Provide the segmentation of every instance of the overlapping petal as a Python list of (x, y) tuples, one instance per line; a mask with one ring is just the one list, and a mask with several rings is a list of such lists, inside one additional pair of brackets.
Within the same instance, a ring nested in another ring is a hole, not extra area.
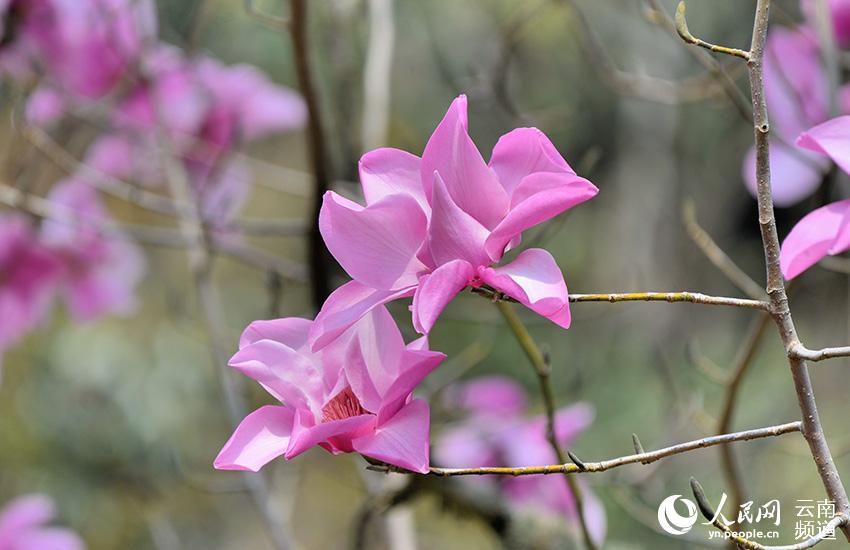
[(850, 249), (850, 198), (814, 210), (798, 222), (782, 243), (780, 255), (780, 263), (784, 277), (791, 280), (828, 255), (834, 255)]
[(415, 198), (424, 212), (430, 215), (430, 206), (431, 194), (423, 186), (421, 175), (421, 158), (402, 150), (390, 148), (379, 148), (363, 155), (359, 162), (359, 175), (367, 206), (375, 203), (387, 196), (399, 193), (408, 194)]
[(396, 465), (415, 472), (424, 473), (429, 472), (429, 406), (424, 400), (414, 399), (386, 421), (372, 434), (351, 440), (353, 449), (369, 457)]
[(452, 260), (440, 266), (432, 273), (421, 278), (415, 294), (412, 307), (414, 328), (420, 333), (427, 334), (432, 328), (438, 317), (449, 302), (464, 288), (469, 284), (475, 275), (475, 271), (471, 264), (464, 260)]
[(225, 470), (239, 470), (256, 471), (272, 460), (284, 454), (289, 445), (294, 419), (294, 409), (286, 406), (273, 406), (269, 405), (256, 410), (243, 419), (214, 461), (215, 468)]

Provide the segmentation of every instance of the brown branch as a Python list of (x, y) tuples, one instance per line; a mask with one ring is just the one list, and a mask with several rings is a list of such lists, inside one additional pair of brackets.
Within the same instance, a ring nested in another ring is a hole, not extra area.
[(850, 346), (826, 348), (816, 350), (812, 350), (807, 348), (798, 342), (789, 349), (789, 354), (792, 358), (811, 361), (815, 362), (835, 358), (850, 357)]
[[(834, 502), (839, 513), (850, 518), (850, 502), (829, 449), (820, 420), (807, 365), (804, 359), (795, 355), (793, 351), (800, 343), (792, 318), (779, 260), (780, 246), (774, 213), (770, 174), (769, 147), (769, 126), (764, 83), (763, 64), (764, 50), (768, 29), (770, 0), (757, 0), (750, 51), (747, 57), (752, 101), (756, 157), (756, 170), (758, 217), (765, 258), (767, 279), (766, 291), (769, 297), (770, 312), (787, 353), (802, 419), (802, 432), (807, 442), (828, 496)], [(846, 537), (850, 542), (850, 530), (845, 522), (840, 525)], [(679, 7), (680, 17), (684, 22), (684, 2)]]
[[(720, 435), (711, 436), (648, 452), (629, 455), (598, 462), (583, 462), (581, 467), (573, 463), (566, 463), (551, 465), (520, 467), (445, 468), (432, 467), (429, 474), (443, 477), (479, 475), (505, 475), (509, 476), (596, 473), (631, 464), (649, 464), (671, 456), (709, 447), (740, 441), (746, 441), (777, 436), (801, 431), (801, 422), (797, 421), (784, 424)], [(390, 468), (391, 471), (411, 472)]]
[(569, 302), (607, 302), (611, 303), (629, 301), (660, 301), (672, 303), (687, 302), (697, 304), (727, 306), (751, 309), (768, 310), (768, 303), (760, 300), (711, 296), (700, 293), (690, 292), (641, 292), (637, 293), (603, 294), (570, 294)]
[(712, 525), (724, 533), (729, 541), (739, 548), (750, 550), (802, 550), (813, 547), (834, 534), (835, 529), (847, 525), (848, 518), (842, 514), (837, 514), (815, 535), (797, 544), (776, 546), (767, 546), (740, 536), (727, 525), (714, 510), (707, 498), (702, 487), (695, 479), (691, 478), (691, 484), (692, 490), (701, 512)]
[(331, 174), (330, 157), (328, 152), (320, 101), (311, 65), (308, 23), (308, 0), (290, 0), (290, 33), (293, 45), (297, 76), (301, 92), (306, 102), (308, 113), (308, 130), (310, 161), (315, 181), (313, 197), (312, 229), (309, 235), (309, 262), (311, 273), (313, 304), (318, 310), (331, 292), (329, 268), (331, 264), (330, 257), (319, 230), (318, 221), (323, 195), (330, 188)]
[(751, 298), (759, 300), (766, 300), (766, 295), (763, 289), (748, 275), (721, 249), (707, 232), (698, 224), (694, 203), (689, 200), (683, 206), (683, 221), (686, 230), (691, 239), (709, 260), (713, 264), (736, 286)]
[[(557, 439), (555, 401), (549, 378), (551, 369), (548, 361), (510, 304), (499, 300), (496, 304), (533, 367), (537, 376), (543, 401), (546, 421), (546, 438), (555, 454), (558, 461), (562, 463), (566, 462), (566, 457)], [(575, 501), (577, 514), (585, 547), (589, 550), (596, 550), (596, 545), (591, 535), (585, 515), (583, 493), (576, 480), (571, 476), (566, 475), (565, 480)], [(567, 450), (567, 454), (573, 461), (573, 466), (583, 470), (584, 464)]]

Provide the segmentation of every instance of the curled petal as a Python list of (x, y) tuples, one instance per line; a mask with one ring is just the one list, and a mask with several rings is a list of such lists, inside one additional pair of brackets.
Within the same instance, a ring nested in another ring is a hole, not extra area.
[(782, 243), (780, 254), (780, 263), (784, 277), (791, 280), (828, 255), (838, 254), (850, 248), (850, 199), (826, 205), (811, 212), (797, 223)]
[(319, 444), (334, 453), (341, 452), (349, 452), (353, 450), (351, 442), (354, 438), (373, 432), (375, 424), (375, 415), (365, 414), (317, 424), (307, 424), (301, 410), (297, 412), (290, 446), (285, 455), (288, 460)]
[(439, 267), (432, 273), (421, 278), (413, 299), (413, 321), (414, 327), (419, 333), (427, 334), (432, 328), (440, 314), (446, 306), (463, 288), (469, 284), (475, 274), (474, 267), (464, 260), (453, 260)]
[(413, 286), (394, 291), (377, 290), (356, 281), (350, 281), (335, 290), (324, 303), (310, 330), (309, 339), (312, 351), (317, 351), (325, 347), (375, 307), (400, 298), (412, 296), (415, 290)]
[(230, 360), (228, 364), (249, 377), (259, 382), (278, 400), (293, 407), (319, 409), (324, 381), (310, 359), (281, 343), (273, 340), (260, 340), (239, 350)]
[(429, 468), (429, 424), (430, 416), (428, 404), (422, 400), (416, 399), (406, 405), (373, 432), (352, 441), (353, 449), (362, 454), (402, 468), (421, 473), (427, 473)]
[(389, 195), (401, 193), (407, 194), (415, 198), (424, 212), (430, 213), (430, 191), (426, 194), (421, 177), (421, 158), (402, 150), (390, 148), (380, 148), (364, 154), (359, 163), (359, 169), (360, 179), (366, 203), (370, 205)]
[(814, 151), (830, 157), (843, 171), (850, 173), (850, 116), (840, 116), (818, 125), (801, 134), (797, 140), (797, 146)]
[(428, 141), (422, 156), (421, 173), (422, 182), (428, 182), (426, 189), (426, 197), (433, 179), (434, 172), (438, 172), (444, 181), (449, 192), (457, 206), (487, 228), (492, 228), (501, 220), (508, 211), (509, 201), (507, 194), (494, 173), (487, 165), (467, 132), (467, 103), (466, 96), (462, 95), (456, 98)]
[(542, 172), (561, 174), (575, 174), (545, 134), (536, 128), (517, 128), (502, 136), (494, 147), (489, 165), (497, 175), (501, 184), (510, 196), (525, 177), (533, 173)]
[(479, 276), (486, 283), (510, 296), (563, 328), (569, 328), (571, 320), (567, 290), (562, 274), (553, 257), (547, 251), (540, 249), (529, 249), (524, 251), (512, 262), (504, 266), (495, 268), (485, 267), (479, 269)]
[(376, 289), (394, 290), (415, 284), (417, 274), (426, 268), (415, 256), (425, 240), (427, 224), (426, 216), (413, 197), (403, 194), (389, 195), (365, 208), (332, 192), (327, 192), (324, 197), (319, 220), (320, 230), (328, 249), (351, 277)]
[(403, 367), (400, 371), (398, 376), (383, 393), (382, 398), (383, 403), (378, 413), (378, 424), (381, 425), (398, 412), (407, 400), (417, 385), (445, 359), (446, 355), (442, 353), (428, 350), (416, 351), (406, 350), (403, 359)]
[(295, 350), (299, 349), (306, 344), (309, 331), (312, 326), (313, 322), (307, 319), (291, 317), (271, 320), (260, 320), (252, 322), (243, 332), (240, 338), (239, 345), (240, 349), (259, 340), (268, 339), (277, 341)]
[(523, 231), (550, 219), (565, 211), (594, 197), (599, 189), (587, 180), (571, 173), (558, 174), (545, 172), (537, 172), (524, 178), (513, 193), (511, 211), (496, 227), (487, 239), (485, 246), (489, 257), (494, 261), (499, 261), (507, 245), (514, 239), (520, 236)]
[(250, 414), (241, 422), (214, 461), (214, 468), (222, 470), (246, 470), (255, 472), (275, 458), (284, 454), (289, 445), (294, 421), (294, 408), (278, 406), (264, 406)]
[(466, 261), (475, 266), (492, 263), (484, 248), (489, 232), (484, 226), (457, 205), (449, 193), (440, 175), (433, 174), (434, 183), (432, 199), (432, 215), (428, 231), (427, 246), (432, 261), (438, 266), (458, 259)]

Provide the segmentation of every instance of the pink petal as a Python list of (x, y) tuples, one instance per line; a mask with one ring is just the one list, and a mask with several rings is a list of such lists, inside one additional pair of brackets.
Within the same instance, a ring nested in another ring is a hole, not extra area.
[(406, 350), (402, 359), (403, 364), (398, 375), (391, 384), (382, 394), (382, 405), (378, 413), (378, 424), (381, 425), (398, 412), (410, 396), (416, 386), (446, 358), (446, 354), (424, 350), (420, 351)]
[(832, 255), (842, 252), (850, 247), (850, 243), (846, 238), (839, 242), (839, 236), (845, 236), (850, 218), (850, 198), (814, 210), (798, 222), (782, 243), (780, 254), (780, 262), (783, 274), (789, 280), (794, 278), (828, 255)]
[(357, 452), (370, 457), (402, 468), (421, 473), (427, 473), (429, 469), (429, 407), (425, 401), (416, 399), (410, 402), (384, 423), (378, 426), (375, 432), (352, 440), (352, 446)]
[[(346, 361), (345, 370), (354, 392), (360, 399), (365, 408), (376, 413), (380, 407), (381, 397), (399, 375), (402, 356), (405, 346), (402, 336), (395, 321), (384, 306), (380, 305), (372, 310), (353, 326), (351, 332), (351, 343), (346, 346)], [(367, 394), (361, 395), (359, 388)]]
[(449, 194), (440, 175), (435, 173), (432, 200), (432, 215), (428, 231), (427, 246), (431, 258), (437, 266), (456, 260), (464, 260), (475, 266), (492, 263), (485, 249), (485, 245), (489, 232), (484, 226), (458, 206)]
[(293, 407), (265, 406), (247, 415), (235, 430), (214, 461), (214, 468), (222, 470), (247, 470), (256, 472), (263, 466), (275, 458), (284, 454), (289, 445), (295, 413)]
[(549, 219), (595, 196), (599, 191), (590, 181), (573, 174), (560, 174), (537, 172), (524, 178), (513, 193), (511, 211), (496, 227), (487, 239), (485, 246), (489, 256), (494, 262), (499, 260), (509, 242), (520, 235), (524, 231)]
[(296, 317), (254, 321), (245, 329), (240, 338), (239, 345), (240, 349), (260, 340), (267, 339), (279, 342), (295, 350), (302, 348), (306, 344), (309, 331), (314, 323), (310, 320)]
[[(825, 174), (829, 170), (830, 164), (828, 160), (811, 152), (785, 145), (777, 141), (771, 141), (769, 147), (770, 161), (771, 183), (775, 205), (781, 207), (789, 207), (801, 201), (813, 193), (820, 185)], [(755, 149), (751, 148), (744, 159), (743, 170), (743, 175), (747, 188), (755, 198), (757, 192), (757, 184), (755, 174)]]
[(840, 116), (818, 125), (801, 134), (797, 140), (797, 146), (829, 156), (845, 172), (850, 173), (850, 116)]
[(415, 198), (424, 212), (430, 215), (430, 192), (426, 195), (421, 176), (421, 158), (401, 150), (390, 148), (380, 148), (367, 153), (359, 160), (359, 169), (360, 179), (367, 205), (375, 203), (387, 196), (400, 193), (407, 194)]
[(323, 379), (310, 357), (301, 354), (281, 343), (271, 340), (260, 340), (240, 349), (230, 360), (228, 365), (262, 384), (279, 401), (296, 408), (311, 408), (315, 410), (322, 405), (321, 401), (323, 393)]
[(461, 95), (453, 101), (446, 114), (428, 141), (422, 156), (421, 177), (427, 197), (434, 172), (438, 172), (457, 206), (487, 228), (492, 228), (507, 214), (509, 202), (508, 196), (492, 170), (487, 165), (467, 132), (467, 96)]
[(369, 414), (356, 416), (322, 423), (308, 427), (296, 419), (290, 446), (285, 455), (288, 460), (317, 445), (329, 442), (332, 452), (352, 452), (352, 439), (374, 431), (376, 416)]
[(564, 328), (569, 328), (571, 319), (566, 285), (559, 267), (549, 252), (541, 249), (529, 249), (522, 252), (512, 263), (496, 268), (479, 268), (479, 276), (486, 283), (512, 297), (529, 308)]
[(55, 516), (55, 508), (52, 500), (47, 496), (40, 494), (30, 494), (18, 497), (7, 504), (0, 512), (0, 541), (11, 539), (16, 534), (37, 527), (50, 521)]
[(502, 136), (494, 147), (489, 165), (497, 175), (501, 184), (510, 196), (525, 177), (533, 173), (542, 172), (561, 174), (575, 174), (545, 134), (536, 128), (517, 128)]
[(441, 266), (429, 275), (423, 276), (414, 296), (412, 309), (414, 327), (418, 332), (427, 334), (432, 328), (438, 317), (449, 302), (465, 287), (470, 283), (475, 274), (473, 267), (467, 262), (463, 260), (453, 260)]
[(376, 290), (356, 281), (351, 281), (336, 289), (327, 299), (315, 319), (309, 335), (309, 340), (312, 351), (318, 351), (329, 344), (352, 325), (374, 308), (381, 305), (399, 298), (413, 296), (415, 286), (393, 291)]
[(42, 85), (34, 90), (30, 95), (27, 101), (25, 111), (25, 118), (31, 124), (43, 126), (50, 124), (56, 121), (65, 114), (69, 106), (66, 98), (55, 88)]
[(414, 198), (404, 194), (389, 195), (365, 208), (332, 192), (327, 192), (324, 197), (319, 220), (320, 230), (328, 249), (351, 277), (376, 289), (393, 290), (416, 284), (417, 274), (426, 268), (416, 256), (425, 239), (428, 220)]
[[(832, 21), (835, 37), (839, 47), (845, 49), (850, 48), (850, 1), (846, 0), (828, 0), (827, 4), (829, 9)], [(800, 4), (802, 12), (812, 28), (817, 28), (816, 23), (816, 5), (819, 0), (801, 0)]]
[(468, 412), (473, 416), (495, 416), (503, 418), (519, 416), (527, 409), (527, 402), (523, 388), (511, 378), (504, 376), (493, 375), (476, 378), (469, 382), (447, 389), (447, 398), (454, 407), (458, 407)]
[(81, 538), (75, 533), (69, 529), (49, 527), (28, 532), (19, 537), (14, 540), (13, 545), (14, 550), (84, 550), (85, 545)]
[(474, 423), (464, 423), (459, 426), (443, 432), (434, 446), (434, 454), (435, 460), (440, 466), (449, 467), (476, 467), (499, 466), (497, 449), (488, 441), (486, 436)]

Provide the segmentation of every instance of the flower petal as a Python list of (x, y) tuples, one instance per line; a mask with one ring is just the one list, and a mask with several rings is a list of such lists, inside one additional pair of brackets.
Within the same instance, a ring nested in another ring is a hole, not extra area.
[(494, 376), (483, 376), (466, 383), (447, 388), (446, 396), (452, 407), (457, 407), (467, 411), (472, 417), (491, 417), (495, 416), (503, 418), (520, 416), (526, 409), (527, 405), (525, 393), (520, 385), (511, 378), (504, 376), (492, 375)]
[(412, 296), (415, 290), (413, 286), (394, 291), (377, 290), (356, 281), (351, 281), (336, 289), (326, 300), (314, 321), (309, 336), (309, 342), (313, 351), (317, 351), (325, 347), (356, 322), (375, 307), (399, 298)]
[(346, 345), (346, 359), (344, 368), (352, 389), (367, 410), (377, 413), (381, 405), (381, 397), (393, 383), (399, 374), (405, 345), (400, 330), (385, 306), (380, 305), (368, 313), (352, 327), (350, 343)]
[(845, 238), (839, 243), (839, 236), (847, 232), (848, 223), (850, 223), (850, 198), (818, 208), (807, 215), (797, 223), (782, 243), (780, 254), (780, 262), (783, 274), (786, 279), (792, 279), (828, 255), (840, 253), (850, 247), (850, 243)]
[(418, 273), (426, 268), (416, 256), (425, 239), (428, 219), (414, 198), (405, 194), (389, 195), (365, 208), (332, 192), (327, 192), (324, 197), (319, 220), (320, 230), (328, 249), (352, 278), (377, 289), (394, 290), (414, 284)]
[(334, 420), (310, 426), (306, 426), (296, 418), (290, 445), (285, 455), (288, 460), (316, 445), (329, 444), (331, 452), (352, 452), (351, 440), (356, 437), (360, 437), (373, 431), (376, 417), (370, 414), (365, 414), (338, 420)]
[(502, 136), (494, 147), (489, 165), (497, 175), (501, 184), (510, 196), (525, 177), (536, 172), (541, 172), (565, 174), (575, 174), (545, 134), (538, 129), (533, 128), (517, 128)]
[(407, 194), (415, 198), (424, 212), (430, 213), (430, 188), (427, 196), (421, 177), (421, 159), (413, 154), (395, 148), (379, 148), (363, 155), (359, 162), (359, 169), (360, 179), (367, 205), (371, 205), (388, 195), (402, 193)]
[(795, 143), (800, 147), (814, 151), (828, 156), (845, 172), (850, 173), (850, 116), (840, 116), (818, 125), (801, 134)]
[(569, 328), (571, 319), (566, 285), (559, 267), (550, 253), (542, 249), (529, 249), (522, 252), (512, 263), (496, 268), (479, 268), (479, 276), (486, 283), (510, 296), (563, 328)]
[[(813, 193), (820, 185), (825, 174), (829, 170), (830, 164), (828, 160), (811, 152), (788, 146), (777, 141), (771, 141), (769, 145), (771, 181), (771, 186), (775, 205), (781, 207), (789, 207), (801, 201)], [(757, 194), (757, 186), (755, 166), (755, 149), (751, 148), (746, 155), (743, 166), (743, 175), (747, 188), (754, 198)]]
[(432, 199), (432, 214), (428, 230), (427, 247), (433, 262), (437, 266), (459, 259), (465, 260), (474, 266), (490, 264), (491, 260), (486, 251), (485, 245), (489, 232), (484, 226), (458, 206), (451, 197), (440, 175), (435, 172)]
[(560, 174), (537, 172), (524, 178), (513, 193), (511, 210), (492, 232), (485, 243), (485, 247), (490, 258), (495, 262), (500, 259), (508, 243), (527, 229), (543, 222), (595, 196), (599, 190), (591, 182), (574, 174)]
[(243, 419), (214, 461), (214, 468), (222, 470), (247, 470), (256, 472), (263, 466), (275, 458), (284, 454), (290, 443), (290, 437), (292, 432), (295, 410), (290, 407), (268, 405), (256, 410)]
[(15, 550), (84, 550), (85, 545), (81, 538), (74, 532), (69, 529), (54, 527), (48, 527), (25, 533), (21, 536), (15, 539), (13, 543)]
[(443, 179), (454, 201), (460, 208), (487, 228), (492, 228), (507, 214), (509, 203), (508, 196), (495, 174), (487, 165), (467, 132), (467, 96), (461, 95), (453, 101), (446, 114), (430, 138), (423, 152), (421, 170), (421, 181), (427, 182), (426, 193), (430, 190), (434, 172), (438, 172)]
[(260, 383), (278, 400), (292, 407), (317, 409), (322, 405), (323, 379), (316, 367), (310, 359), (281, 343), (273, 340), (260, 340), (240, 349), (230, 360), (228, 365)]
[(440, 352), (421, 350), (423, 351), (406, 350), (402, 359), (403, 365), (399, 374), (382, 394), (382, 405), (378, 413), (378, 425), (381, 425), (398, 412), (418, 384), (445, 359), (446, 355)]
[(16, 533), (37, 527), (50, 521), (55, 516), (55, 506), (50, 498), (41, 494), (30, 494), (17, 497), (6, 505), (0, 512), (0, 541), (10, 539)]
[(420, 333), (427, 334), (432, 328), (438, 317), (449, 302), (471, 281), (475, 274), (474, 268), (467, 262), (463, 260), (453, 260), (439, 267), (432, 273), (422, 277), (415, 293), (412, 307), (414, 328)]
[(239, 345), (240, 349), (260, 340), (267, 339), (279, 342), (296, 351), (306, 344), (308, 335), (313, 323), (307, 319), (294, 317), (269, 320), (260, 320), (250, 323), (240, 337)]
[(427, 473), (429, 468), (429, 407), (425, 401), (416, 399), (412, 401), (399, 410), (398, 413), (379, 426), (375, 432), (352, 440), (352, 446), (357, 452), (370, 457), (402, 468), (421, 473)]

